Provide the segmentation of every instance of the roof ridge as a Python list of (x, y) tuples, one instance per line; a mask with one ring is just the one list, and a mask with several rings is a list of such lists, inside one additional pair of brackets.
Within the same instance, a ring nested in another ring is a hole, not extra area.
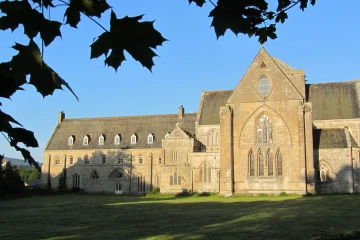
[(226, 90), (208, 90), (210, 91), (204, 90), (205, 93), (223, 92), (230, 91), (235, 91), (233, 89), (230, 89)]
[(360, 81), (360, 79), (356, 79), (354, 80), (350, 80), (340, 81), (328, 82), (312, 83), (308, 83), (308, 85), (321, 85), (330, 84), (334, 84), (349, 83), (359, 83)]
[[(65, 119), (62, 121), (80, 120), (96, 120), (113, 119), (120, 119), (133, 118), (150, 117), (161, 117), (172, 116), (176, 116), (179, 114), (152, 114), (150, 115), (138, 115), (120, 116), (116, 116), (102, 117), (78, 118), (71, 118)], [(184, 113), (185, 117), (187, 115), (194, 115), (198, 114), (195, 112), (191, 112), (193, 113)]]

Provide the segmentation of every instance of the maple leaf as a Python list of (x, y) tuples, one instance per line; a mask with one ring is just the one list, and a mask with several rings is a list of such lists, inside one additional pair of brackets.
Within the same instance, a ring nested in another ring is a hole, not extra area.
[(63, 79), (50, 67), (44, 62), (41, 55), (40, 50), (34, 41), (30, 39), (30, 42), (28, 46), (16, 43), (13, 48), (18, 51), (17, 55), (13, 56), (12, 60), (9, 63), (13, 72), (16, 73), (16, 76), (23, 76), (30, 75), (30, 79), (29, 84), (34, 85), (38, 92), (42, 94), (44, 97), (48, 95), (52, 95), (55, 89), (62, 89), (62, 85), (66, 86), (73, 94), (78, 101), (78, 98), (73, 91), (67, 82)]
[[(127, 16), (121, 19), (117, 19), (116, 15), (112, 10), (111, 14), (110, 25), (110, 31), (102, 34), (91, 45), (91, 54), (90, 58), (97, 58), (104, 54), (105, 56), (105, 65), (113, 67), (116, 71), (121, 64), (125, 60), (124, 51), (125, 50), (137, 61), (138, 61), (145, 67), (151, 70), (154, 65), (153, 58), (158, 55), (151, 49), (156, 49), (157, 46), (161, 46), (164, 41), (168, 41), (156, 30), (155, 30), (153, 25), (154, 21), (150, 22), (138, 22), (142, 19), (142, 15), (133, 17), (129, 17)], [(109, 56), (110, 49), (111, 51)]]
[(20, 87), (22, 85), (26, 83), (27, 83), (26, 78), (26, 76), (19, 76), (13, 72), (11, 70), (11, 65), (8, 63), (0, 63), (0, 97), (9, 98), (18, 90), (24, 90), (24, 89)]
[(84, 13), (86, 15), (91, 17), (94, 16), (100, 18), (102, 13), (106, 11), (111, 8), (106, 1), (107, 0), (70, 0), (69, 6), (65, 12), (64, 17), (66, 17), (66, 23), (64, 24), (68, 24), (72, 27), (77, 28), (77, 25), (80, 21), (80, 13)]
[(190, 5), (192, 2), (195, 2), (197, 6), (202, 7), (203, 5), (206, 1), (207, 0), (188, 0)]
[(13, 31), (18, 28), (19, 25), (22, 24), (24, 28), (24, 32), (31, 40), (40, 32), (41, 37), (44, 41), (45, 46), (48, 46), (57, 36), (61, 37), (61, 33), (60, 28), (62, 24), (60, 22), (48, 20), (49, 19), (44, 18), (43, 14), (33, 9), (27, 0), (21, 1), (6, 1), (0, 2), (0, 11), (7, 15), (0, 18), (0, 30), (5, 30), (10, 29)]

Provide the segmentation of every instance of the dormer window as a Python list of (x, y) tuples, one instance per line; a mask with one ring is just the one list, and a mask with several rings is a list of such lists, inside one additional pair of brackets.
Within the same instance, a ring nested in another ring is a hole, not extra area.
[(115, 145), (120, 145), (120, 136), (121, 135), (117, 134), (114, 139), (114, 141)]
[(148, 141), (147, 142), (148, 144), (152, 144), (154, 140), (154, 137), (152, 133), (151, 132), (148, 136)]
[(137, 137), (134, 133), (131, 137), (131, 144), (136, 144), (137, 142)]
[(102, 135), (104, 134), (100, 135), (99, 140), (99, 145), (104, 145), (104, 135)]
[(83, 139), (83, 145), (88, 145), (89, 143), (89, 139), (88, 135), (85, 135)]
[(73, 145), (74, 141), (74, 137), (72, 136), (70, 136), (68, 140), (68, 145), (71, 145), (69, 146)]
[(168, 131), (165, 136), (165, 139), (167, 139), (170, 134)]

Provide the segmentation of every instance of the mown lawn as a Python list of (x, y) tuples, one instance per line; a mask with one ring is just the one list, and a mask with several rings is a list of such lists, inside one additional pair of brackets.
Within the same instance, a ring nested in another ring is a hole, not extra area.
[(215, 196), (193, 197), (135, 197), (77, 194), (44, 196), (0, 201), (0, 239), (146, 239), (314, 239), (334, 237), (344, 233), (360, 230), (360, 195), (341, 195), (302, 197), (298, 196), (264, 197), (238, 197), (224, 198)]

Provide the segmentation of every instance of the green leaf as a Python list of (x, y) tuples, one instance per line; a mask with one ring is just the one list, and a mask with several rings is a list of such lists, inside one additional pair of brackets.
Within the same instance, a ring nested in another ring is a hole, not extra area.
[(9, 137), (15, 144), (19, 143), (23, 143), (26, 147), (39, 147), (38, 143), (35, 137), (33, 132), (25, 129), (23, 128), (13, 128), (7, 132), (9, 136)]
[(9, 115), (5, 113), (0, 110), (0, 131), (4, 131), (8, 126), (9, 123), (10, 125), (10, 122), (14, 123), (20, 126), (22, 126), (21, 124), (12, 117)]
[(10, 63), (7, 63), (3, 62), (5, 63), (0, 63), (0, 97), (9, 98), (18, 90), (22, 90), (24, 89), (19, 86), (21, 86), (26, 83), (27, 83), (26, 78), (26, 76), (17, 74), (12, 71)]
[(17, 43), (12, 47), (16, 50), (18, 50), (18, 54), (14, 56), (10, 62), (11, 67), (12, 71), (22, 76), (30, 74), (30, 79), (29, 83), (35, 86), (38, 92), (39, 92), (44, 96), (52, 95), (55, 89), (62, 89), (62, 85), (66, 86), (73, 94), (78, 101), (78, 98), (73, 91), (67, 82), (63, 79), (50, 67), (44, 62), (41, 55), (40, 50), (34, 41), (30, 40), (29, 46), (22, 45)]
[[(121, 19), (117, 19), (116, 15), (112, 10), (110, 22), (110, 32), (105, 32), (96, 39), (91, 46), (91, 58), (96, 58), (104, 54), (105, 56), (105, 65), (111, 66), (116, 70), (125, 59), (124, 52), (125, 49), (136, 61), (138, 61), (145, 67), (151, 71), (153, 65), (154, 67), (153, 57), (157, 56), (155, 52), (151, 49), (156, 49), (157, 46), (161, 46), (164, 41), (167, 41), (158, 31), (154, 29), (153, 22), (138, 22), (142, 19), (142, 15), (134, 17), (129, 17), (127, 16)], [(108, 53), (112, 50), (109, 56)]]
[(190, 5), (192, 2), (195, 2), (197, 6), (202, 7), (203, 5), (206, 1), (207, 0), (188, 0)]
[(107, 0), (70, 0), (69, 6), (66, 11), (64, 15), (65, 18), (66, 16), (66, 23), (64, 24), (69, 24), (72, 28), (77, 28), (78, 23), (80, 22), (80, 13), (84, 13), (86, 15), (91, 17), (95, 16), (99, 18), (101, 17), (102, 13), (103, 13), (110, 8), (111, 8), (106, 1)]
[(16, 146), (16, 150), (21, 152), (22, 155), (25, 161), (26, 163), (27, 161), (30, 165), (34, 165), (39, 171), (41, 171), (40, 166), (38, 164), (31, 155), (29, 151), (23, 148)]
[(69, 24), (71, 27), (76, 28), (77, 28), (77, 24), (79, 23), (81, 19), (81, 15), (79, 11), (78, 11), (72, 7), (68, 7), (66, 11), (64, 16), (66, 16), (66, 23), (64, 24)]
[(286, 12), (282, 11), (283, 12), (279, 12), (275, 19), (275, 22), (279, 22), (284, 23), (287, 18), (288, 18), (288, 14)]
[[(3, 30), (11, 29), (13, 32), (21, 23), (24, 28), (24, 33), (31, 39), (37, 36), (39, 32), (47, 47), (57, 36), (61, 36), (60, 27), (62, 23), (55, 21), (51, 21), (45, 18), (43, 14), (32, 8), (27, 0), (21, 1), (6, 1), (0, 2), (0, 9), (2, 13), (7, 15), (0, 18), (0, 29)], [(49, 6), (51, 2), (47, 2), (48, 6)], [(44, 4), (45, 7), (45, 1)]]

